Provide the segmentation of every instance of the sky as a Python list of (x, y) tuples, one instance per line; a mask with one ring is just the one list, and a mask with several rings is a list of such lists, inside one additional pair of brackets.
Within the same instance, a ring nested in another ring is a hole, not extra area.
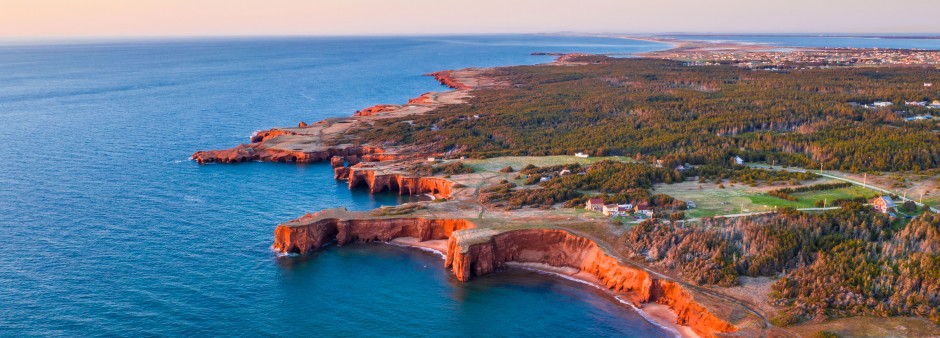
[(337, 35), (393, 35), (495, 33), (543, 33), (566, 32), (589, 33), (661, 33), (668, 32), (735, 33), (940, 33), (940, 20), (931, 17), (940, 11), (940, 0), (563, 0), (242, 0), (0, 0), (0, 39), (193, 36)]

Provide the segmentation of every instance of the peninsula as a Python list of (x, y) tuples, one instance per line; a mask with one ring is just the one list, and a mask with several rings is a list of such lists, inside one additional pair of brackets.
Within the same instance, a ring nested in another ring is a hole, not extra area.
[[(837, 64), (797, 56), (807, 50), (760, 51), (748, 46), (722, 46), (720, 50), (681, 42), (675, 49), (626, 60), (594, 55), (561, 55), (555, 62), (542, 65), (444, 71), (430, 74), (451, 91), (426, 93), (403, 104), (384, 104), (362, 109), (351, 116), (256, 132), (248, 143), (229, 149), (196, 152), (192, 158), (200, 164), (254, 161), (310, 163), (329, 160), (337, 180), (348, 181), (349, 187), (409, 195), (431, 195), (433, 200), (361, 212), (332, 209), (306, 215), (276, 226), (272, 248), (282, 254), (306, 254), (330, 243), (389, 242), (432, 249), (445, 255), (444, 265), (462, 282), (512, 266), (546, 270), (598, 285), (686, 337), (805, 335), (836, 330), (861, 316), (889, 317), (893, 326), (854, 325), (855, 329), (894, 335), (937, 333), (940, 278), (940, 217), (933, 208), (940, 200), (940, 120), (907, 118), (934, 114), (930, 102), (940, 97), (928, 84), (940, 83), (940, 73), (929, 56), (919, 63)], [(725, 60), (728, 52), (754, 66), (774, 53), (772, 67), (755, 67)], [(918, 200), (899, 194), (899, 187), (921, 192)], [(832, 57), (844, 57), (845, 51), (818, 51)]]

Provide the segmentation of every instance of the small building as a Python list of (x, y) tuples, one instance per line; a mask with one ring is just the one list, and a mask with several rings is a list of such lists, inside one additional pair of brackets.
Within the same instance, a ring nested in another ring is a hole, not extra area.
[(429, 162), (437, 162), (437, 159), (434, 157), (428, 157), (427, 160)]
[(602, 213), (606, 216), (617, 216), (619, 210), (616, 204), (607, 204), (602, 207)]
[(889, 213), (895, 211), (895, 204), (890, 196), (882, 196), (872, 199), (871, 203), (875, 210), (882, 213)]
[(932, 83), (923, 83), (923, 86), (926, 87), (932, 87)]
[(627, 216), (630, 210), (629, 208), (625, 208), (620, 205), (614, 204), (603, 205), (602, 213), (606, 216), (614, 217), (621, 216)]
[(576, 157), (583, 158), (587, 158), (590, 156), (582, 152), (579, 152), (574, 155)]
[(689, 210), (697, 208), (697, 205), (692, 201), (685, 201), (686, 205)]
[(540, 183), (544, 182), (548, 182), (551, 178), (546, 176), (542, 176), (544, 177), (541, 177), (539, 181)]
[(640, 203), (635, 206), (634, 207), (634, 212), (640, 214), (650, 217), (651, 217), (653, 213), (651, 208), (650, 207), (647, 203)]
[(564, 176), (569, 174), (572, 172), (568, 169), (564, 169), (559, 172), (559, 176)]
[(593, 198), (591, 199), (590, 199), (586, 202), (585, 209), (593, 211), (602, 211), (604, 206), (603, 199), (597, 198)]
[(913, 116), (905, 118), (906, 121), (913, 121), (928, 120), (933, 119), (933, 116), (929, 114), (925, 115), (923, 115)]
[(744, 160), (738, 156), (735, 156), (733, 159), (734, 163), (738, 165), (742, 165), (744, 164)]
[(893, 103), (888, 101), (877, 101), (873, 103), (873, 106), (876, 107), (880, 108), (887, 107), (893, 105)]

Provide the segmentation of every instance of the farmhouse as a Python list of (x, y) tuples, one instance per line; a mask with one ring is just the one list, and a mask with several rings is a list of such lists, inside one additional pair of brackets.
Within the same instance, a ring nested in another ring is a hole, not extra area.
[(876, 211), (883, 213), (887, 213), (895, 211), (895, 205), (891, 197), (887, 196), (881, 196), (874, 198), (871, 202)]
[(634, 208), (635, 213), (646, 215), (646, 216), (651, 217), (653, 213), (650, 207), (647, 203), (638, 203)]
[(602, 211), (604, 207), (603, 199), (597, 198), (592, 198), (594, 199), (590, 199), (586, 202), (585, 209), (593, 211)]

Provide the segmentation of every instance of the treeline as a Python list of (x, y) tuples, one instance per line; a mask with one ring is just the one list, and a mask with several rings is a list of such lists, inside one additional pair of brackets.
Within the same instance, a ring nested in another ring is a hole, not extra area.
[(409, 171), (416, 176), (448, 175), (465, 174), (474, 172), (472, 168), (465, 165), (461, 162), (457, 161), (458, 162), (452, 162), (439, 165), (430, 165), (426, 163), (419, 163), (414, 165), (407, 169)]
[(619, 244), (620, 250), (627, 254), (646, 258), (654, 266), (677, 271), (686, 279), (698, 284), (737, 285), (739, 276), (783, 276), (772, 285), (771, 299), (784, 309), (774, 322), (779, 325), (787, 325), (806, 320), (822, 320), (833, 317), (863, 315), (886, 316), (921, 316), (940, 323), (940, 215), (927, 213), (900, 227), (889, 218), (857, 203), (848, 203), (842, 209), (820, 214), (806, 214), (787, 209), (771, 216), (706, 221), (702, 224), (691, 226), (668, 225), (657, 221), (645, 221), (624, 234)]
[(716, 184), (728, 179), (732, 183), (742, 183), (750, 185), (756, 185), (761, 183), (773, 185), (777, 182), (786, 182), (792, 185), (796, 185), (805, 180), (813, 180), (820, 177), (814, 173), (782, 170), (769, 170), (758, 168), (753, 168), (740, 165), (734, 165), (730, 167), (715, 165), (702, 165), (704, 166), (694, 167), (683, 173), (687, 176), (698, 176), (700, 184), (709, 181), (714, 181)]
[(786, 188), (776, 189), (768, 192), (768, 195), (791, 201), (796, 201), (799, 199), (791, 194), (812, 191), (819, 191), (830, 190), (851, 187), (853, 183), (847, 182), (838, 182), (836, 183), (826, 183), (803, 186), (792, 188)]
[(853, 68), (794, 70), (783, 72), (753, 71), (730, 66), (688, 67), (679, 62), (663, 60), (595, 58), (590, 65), (566, 67), (538, 66), (505, 67), (493, 71), (513, 87), (476, 91), (466, 104), (448, 105), (426, 115), (376, 121), (374, 128), (358, 131), (363, 140), (377, 143), (428, 145), (438, 151), (457, 151), (472, 158), (511, 155), (558, 155), (585, 152), (592, 155), (621, 155), (661, 160), (666, 168), (681, 164), (730, 166), (730, 159), (737, 155), (749, 162), (765, 161), (785, 165), (853, 171), (889, 171), (940, 168), (940, 136), (938, 123), (902, 123), (890, 109), (864, 109), (848, 102), (894, 101), (936, 99), (936, 93), (921, 85), (925, 82), (940, 83), (940, 69), (910, 67), (881, 67), (876, 70)]
[[(685, 203), (663, 194), (652, 194), (650, 190), (655, 183), (667, 183), (680, 182), (685, 178), (679, 171), (637, 163), (629, 163), (610, 161), (601, 161), (584, 168), (576, 164), (540, 168), (526, 167), (520, 173), (529, 173), (529, 178), (552, 177), (549, 181), (539, 183), (539, 187), (516, 189), (516, 185), (508, 181), (482, 190), (481, 201), (493, 204), (498, 204), (512, 208), (524, 206), (548, 206), (558, 203), (565, 203), (569, 207), (584, 203), (588, 197), (584, 192), (595, 191), (602, 193), (606, 203), (646, 203), (654, 207), (685, 210)], [(566, 169), (572, 171), (572, 174), (560, 176), (556, 173)]]

